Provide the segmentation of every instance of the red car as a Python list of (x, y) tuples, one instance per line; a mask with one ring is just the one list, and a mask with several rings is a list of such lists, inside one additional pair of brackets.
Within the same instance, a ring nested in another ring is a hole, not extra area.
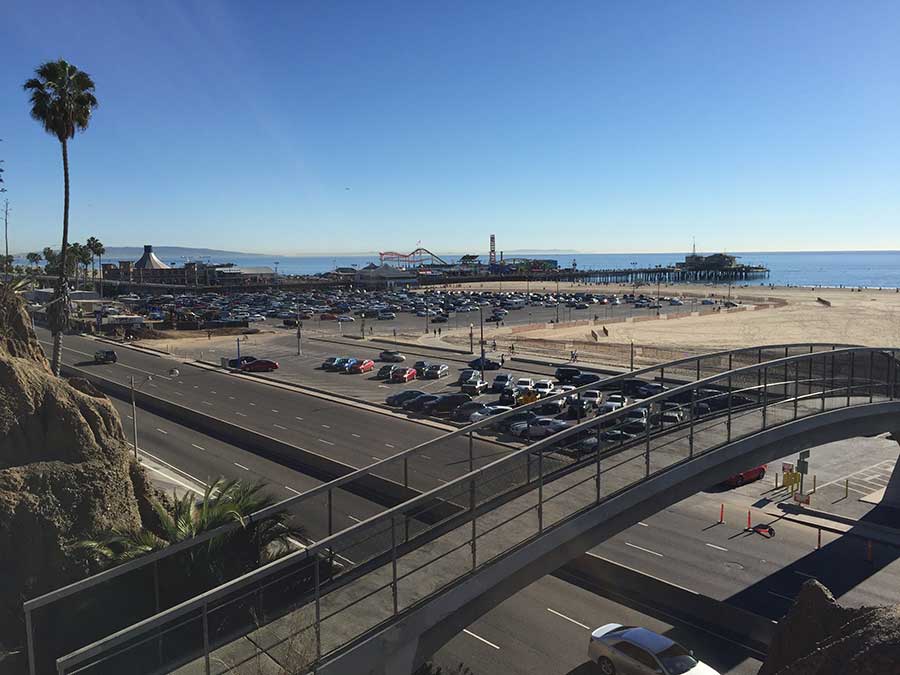
[(246, 363), (241, 366), (241, 370), (247, 372), (270, 372), (279, 368), (279, 364), (275, 361), (264, 359), (256, 359), (256, 360)]
[(320, 320), (337, 320), (337, 316), (335, 314), (331, 313), (322, 313), (320, 316)]
[(761, 479), (765, 476), (767, 467), (765, 464), (743, 471), (728, 478), (724, 483), (731, 487), (735, 487), (740, 486), (746, 483)]
[(368, 372), (373, 370), (375, 366), (374, 361), (370, 359), (366, 359), (355, 362), (351, 367), (349, 371), (351, 373), (363, 373)]
[(416, 377), (416, 370), (413, 368), (398, 368), (392, 373), (391, 380), (395, 382), (408, 382), (414, 380)]

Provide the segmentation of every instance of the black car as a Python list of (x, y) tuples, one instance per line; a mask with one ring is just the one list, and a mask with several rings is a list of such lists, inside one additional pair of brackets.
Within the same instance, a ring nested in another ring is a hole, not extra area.
[(435, 400), (424, 403), (422, 412), (433, 415), (447, 415), (452, 413), (455, 409), (464, 404), (472, 401), (472, 397), (467, 394), (457, 393), (437, 396)]
[(397, 366), (393, 364), (388, 364), (381, 367), (376, 374), (375, 378), (382, 379), (390, 379), (392, 372)]
[(341, 357), (329, 357), (321, 364), (321, 368), (325, 370), (331, 370), (336, 362)]
[(455, 409), (452, 414), (452, 419), (461, 422), (469, 422), (472, 414), (481, 411), (490, 406), (482, 402), (478, 401), (471, 401), (464, 403)]
[(429, 394), (423, 394), (410, 400), (408, 400), (402, 404), (402, 409), (412, 412), (423, 412), (426, 406), (441, 397), (439, 395)]
[(404, 391), (391, 395), (386, 398), (386, 404), (392, 406), (402, 406), (404, 403), (417, 397), (425, 394), (425, 392), (418, 390), (404, 390)]
[(415, 363), (412, 367), (415, 369), (418, 376), (423, 376), (425, 372), (432, 364), (424, 360), (420, 360), (415, 362)]
[[(484, 357), (483, 360), (483, 370), (499, 370), (501, 366), (500, 362)], [(468, 364), (471, 368), (480, 370), (482, 367), (482, 356), (469, 362)]]
[(540, 416), (554, 416), (560, 414), (563, 410), (565, 406), (564, 399), (560, 398), (551, 401), (545, 402), (533, 409), (536, 414)]
[(508, 430), (511, 425), (521, 422), (530, 422), (539, 417), (540, 416), (529, 410), (523, 412), (514, 414), (501, 420), (498, 424), (505, 430)]
[(593, 384), (602, 381), (604, 378), (598, 375), (591, 373), (582, 373), (574, 378), (568, 383), (570, 384), (579, 387), (586, 385)]
[(561, 367), (558, 367), (555, 372), (555, 379), (561, 384), (568, 384), (577, 377), (581, 376), (582, 372), (578, 368), (565, 366)]
[(449, 321), (449, 317), (445, 315), (438, 315), (431, 318), (431, 323), (446, 323)]
[(668, 388), (659, 383), (651, 382), (642, 385), (638, 388), (636, 394), (642, 398), (647, 398), (666, 391)]
[(579, 399), (570, 403), (566, 411), (565, 419), (583, 420), (590, 416), (591, 412), (593, 409), (593, 404), (590, 400), (584, 399)]
[(521, 403), (523, 399), (523, 393), (515, 388), (508, 388), (503, 391), (500, 396), (498, 401), (499, 405), (515, 407)]

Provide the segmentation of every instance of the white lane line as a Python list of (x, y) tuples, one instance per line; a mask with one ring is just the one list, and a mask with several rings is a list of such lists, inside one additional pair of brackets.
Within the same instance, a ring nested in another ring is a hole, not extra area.
[(181, 392), (176, 391), (175, 394), (179, 396), (183, 396), (185, 395)]
[(330, 426), (325, 424), (321, 424), (321, 427), (328, 429), (332, 428)]
[(126, 415), (126, 416), (128, 419), (132, 419), (134, 418), (130, 415)]
[(495, 649), (499, 650), (500, 648), (499, 646), (470, 631), (468, 629), (464, 629), (463, 632), (472, 637), (479, 640), (484, 643)]
[(637, 524), (640, 526), (647, 527), (649, 527), (649, 525), (643, 522), (639, 521)]
[(295, 416), (295, 420), (296, 419), (299, 421), (303, 421), (303, 418), (298, 416)]
[(201, 446), (194, 443), (191, 443), (192, 447), (193, 447), (200, 450), (205, 450), (205, 448)]
[(777, 593), (773, 591), (767, 591), (769, 594), (774, 596), (788, 601), (793, 602), (794, 598)]
[(198, 389), (199, 387), (199, 385), (193, 385), (194, 390), (195, 389)]
[(168, 432), (162, 429), (158, 428), (156, 428), (157, 431), (163, 434), (167, 434)]
[(147, 384), (148, 386), (156, 388), (158, 386), (152, 382), (147, 382)]
[(392, 444), (388, 443), (384, 443), (385, 446), (390, 448), (394, 448), (396, 447)]
[(356, 438), (361, 438), (361, 436), (359, 434), (353, 433), (351, 435)]
[(227, 397), (230, 399), (228, 400), (235, 400), (235, 397), (231, 396)]
[(638, 546), (629, 542), (625, 542), (626, 546), (628, 546), (659, 557), (664, 557), (663, 554)]
[(564, 619), (570, 622), (587, 630), (591, 630), (590, 627), (549, 607), (548, 606), (547, 611)]
[(301, 492), (289, 486), (284, 486), (285, 488), (286, 489), (298, 495), (302, 494)]
[(421, 457), (426, 460), (430, 460), (431, 458), (428, 456), (424, 454), (422, 454)]
[(323, 439), (319, 439), (318, 438), (319, 442), (333, 446), (335, 444), (329, 441)]
[(371, 456), (371, 458), (377, 461), (379, 461), (382, 459), (379, 457), (375, 456)]
[(445, 480), (440, 478), (436, 478), (437, 481), (443, 484), (447, 483), (447, 481)]
[[(139, 453), (150, 457), (154, 460), (193, 481), (197, 484), (208, 488), (208, 484), (187, 472), (155, 455), (143, 448), (139, 448)], [(132, 448), (134, 444), (128, 443)]]
[(256, 404), (253, 402), (249, 402), (250, 407), (251, 406), (255, 406)]
[(249, 468), (240, 464), (236, 462), (233, 462), (234, 465), (244, 470), (249, 471)]
[(708, 543), (704, 544), (708, 547), (721, 551), (726, 552), (728, 551), (728, 549), (714, 544)]
[(218, 393), (215, 391), (210, 390), (209, 394), (215, 395)]
[(150, 465), (142, 463), (142, 466), (155, 472), (167, 479), (183, 487), (191, 492), (198, 494), (204, 494), (192, 486)]
[(348, 514), (348, 518), (349, 518), (355, 522), (360, 523), (358, 522), (362, 522), (361, 520), (353, 516)]
[(818, 578), (814, 575), (803, 572), (802, 571), (794, 570), (795, 575), (796, 574), (807, 578), (815, 579)]
[(273, 426), (282, 430), (286, 430), (287, 428), (283, 426), (276, 423), (273, 423)]
[(202, 403), (206, 405), (210, 406), (214, 405), (210, 402), (206, 401), (202, 401)]
[(278, 413), (280, 412), (276, 409), (275, 409), (270, 410), (274, 413)]
[(246, 417), (247, 415), (239, 411), (235, 411), (235, 414), (241, 416)]

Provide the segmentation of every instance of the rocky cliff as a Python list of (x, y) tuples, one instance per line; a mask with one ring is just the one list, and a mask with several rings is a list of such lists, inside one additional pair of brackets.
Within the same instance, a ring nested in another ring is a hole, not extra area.
[(845, 608), (838, 604), (828, 590), (815, 580), (808, 580), (802, 588), (791, 610), (781, 624), (759, 675), (894, 675), (900, 672), (900, 606), (857, 608)]
[(145, 503), (153, 497), (139, 466), (135, 465), (117, 413), (109, 401), (87, 382), (53, 377), (20, 299), (0, 285), (0, 580), (0, 653), (21, 643), (22, 631), (21, 601), (84, 577), (88, 569), (68, 549), (69, 543), (117, 528), (129, 529), (141, 526), (140, 514), (149, 512)]

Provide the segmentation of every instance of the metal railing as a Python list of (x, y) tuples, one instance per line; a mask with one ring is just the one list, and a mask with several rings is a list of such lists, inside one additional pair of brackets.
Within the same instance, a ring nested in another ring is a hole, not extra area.
[[(896, 354), (891, 349), (841, 348), (783, 357), (712, 374), (577, 425), (468, 473), (330, 537), (67, 655), (58, 661), (58, 673), (107, 673), (140, 667), (174, 669), (197, 658), (206, 672), (227, 672), (264, 650), (297, 655), (296, 671), (336, 654), (364, 636), (497, 558), (562, 522), (682, 462), (758, 432), (831, 409), (895, 399), (897, 379)], [(338, 555), (348, 563), (338, 568), (332, 563)], [(240, 636), (253, 632), (253, 641)]]

